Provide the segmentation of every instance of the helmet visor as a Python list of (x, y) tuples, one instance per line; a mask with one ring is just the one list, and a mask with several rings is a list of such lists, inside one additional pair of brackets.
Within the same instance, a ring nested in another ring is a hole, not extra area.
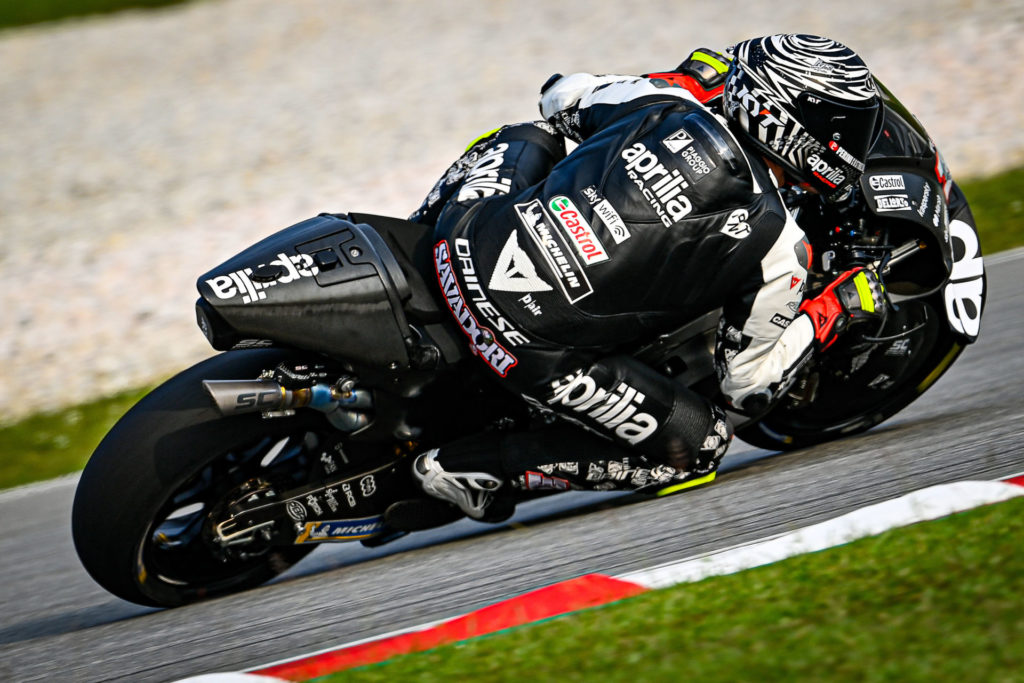
[(864, 170), (869, 148), (881, 125), (878, 102), (874, 100), (858, 105), (804, 92), (796, 98), (795, 103), (799, 113), (799, 118), (812, 138), (820, 143), (812, 149), (807, 149), (805, 159), (794, 159), (797, 178), (808, 184), (830, 201), (835, 201), (843, 197), (856, 184)]

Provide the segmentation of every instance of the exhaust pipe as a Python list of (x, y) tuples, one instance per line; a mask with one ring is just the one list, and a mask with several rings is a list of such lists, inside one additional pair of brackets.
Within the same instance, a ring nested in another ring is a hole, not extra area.
[(267, 379), (258, 380), (204, 380), (203, 385), (221, 413), (226, 416), (257, 412), (271, 412), (294, 407), (294, 393), (287, 390), (275, 381)]
[(326, 385), (318, 384), (308, 388), (289, 390), (269, 378), (250, 380), (203, 380), (203, 386), (223, 416), (258, 412), (270, 417), (276, 413), (288, 414), (298, 408), (307, 407), (322, 411), (333, 421), (341, 421), (336, 426), (346, 431), (352, 431), (365, 425), (367, 418), (359, 413), (373, 407), (372, 392), (360, 389), (342, 391)]

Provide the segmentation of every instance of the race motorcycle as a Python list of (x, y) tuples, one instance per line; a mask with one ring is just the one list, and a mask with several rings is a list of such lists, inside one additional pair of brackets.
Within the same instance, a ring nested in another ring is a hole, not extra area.
[[(100, 585), (121, 598), (146, 605), (171, 606), (255, 587), (291, 567), (320, 543), (355, 541), (374, 547), (405, 534), (389, 527), (383, 514), (394, 502), (423, 498), (410, 473), (411, 456), (468, 434), (489, 430), (545, 429), (551, 417), (490, 383), (434, 291), (431, 228), (393, 218), (354, 214), (321, 214), (268, 237), (199, 278), (198, 324), (218, 354), (178, 374), (151, 392), (111, 429), (83, 471), (73, 504), (73, 539), (83, 565)], [(742, 440), (773, 451), (802, 447), (867, 430), (901, 410), (928, 389), (976, 337), (985, 295), (985, 281), (977, 233), (963, 221), (949, 222), (947, 204), (950, 183), (944, 162), (916, 119), (885, 89), (886, 122), (858, 189), (840, 208), (827, 207), (813, 194), (791, 189), (785, 199), (814, 247), (806, 297), (813, 296), (839, 274), (857, 265), (873, 268), (884, 282), (893, 309), (879, 326), (862, 325), (804, 366), (784, 395), (760, 416), (732, 415)], [(714, 311), (633, 351), (644, 363), (714, 399), (719, 393), (712, 357), (719, 311)]]

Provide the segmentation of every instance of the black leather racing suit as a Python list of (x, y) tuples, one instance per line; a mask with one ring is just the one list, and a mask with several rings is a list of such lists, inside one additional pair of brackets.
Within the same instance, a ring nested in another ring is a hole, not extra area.
[[(806, 277), (807, 249), (803, 233), (788, 212), (762, 159), (745, 151), (720, 119), (681, 88), (660, 88), (647, 78), (574, 74), (551, 85), (541, 98), (542, 113), (557, 129), (544, 122), (508, 126), (476, 143), (444, 176), (412, 219), (437, 223), (433, 262), (446, 303), (478, 356), (505, 385), (535, 405), (587, 429), (550, 433), (544, 443), (529, 442), (530, 436), (470, 440), (447, 450), (446, 469), (490, 470), (526, 488), (627, 488), (692, 479), (714, 473), (732, 435), (724, 410), (621, 352), (722, 306), (716, 357), (723, 393), (737, 409), (763, 406), (812, 350), (813, 328), (805, 316), (796, 317)], [(566, 158), (558, 132), (580, 144)]]

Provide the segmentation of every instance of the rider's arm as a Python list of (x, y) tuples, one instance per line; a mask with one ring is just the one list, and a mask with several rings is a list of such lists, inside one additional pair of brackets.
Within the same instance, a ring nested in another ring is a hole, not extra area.
[(807, 251), (804, 233), (787, 212), (786, 222), (753, 274), (724, 308), (716, 343), (716, 365), (723, 394), (734, 407), (750, 412), (756, 412), (766, 406), (773, 397), (783, 390), (813, 349), (815, 330), (808, 316), (798, 314), (807, 274)]
[(760, 264), (760, 283), (752, 287), (724, 309), (716, 347), (716, 363), (723, 393), (733, 406), (746, 412), (755, 413), (764, 409), (790, 385), (797, 372), (814, 352), (827, 349), (854, 323), (881, 319), (888, 304), (880, 281), (873, 271), (858, 267), (844, 272), (813, 298), (800, 303), (810, 254), (802, 231), (789, 216), (786, 225)]
[(540, 99), (540, 108), (542, 116), (555, 126), (558, 131), (576, 142), (580, 142), (613, 122), (623, 115), (640, 107), (652, 104), (681, 100), (697, 102), (693, 95), (684, 89), (658, 87), (649, 79), (634, 76), (612, 75), (599, 76), (585, 73), (578, 73), (562, 77), (545, 86)]

